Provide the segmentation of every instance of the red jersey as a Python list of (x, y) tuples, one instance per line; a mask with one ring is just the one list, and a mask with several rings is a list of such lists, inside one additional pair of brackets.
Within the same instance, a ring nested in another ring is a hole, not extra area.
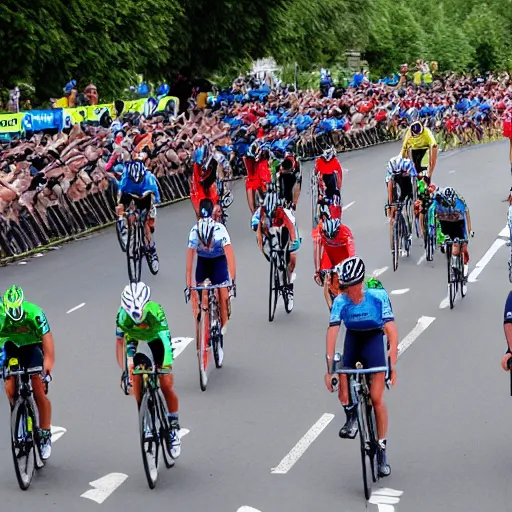
[(196, 211), (198, 210), (200, 201), (205, 198), (209, 198), (213, 201), (214, 205), (218, 204), (219, 199), (216, 182), (215, 182), (206, 190), (202, 187), (200, 183), (200, 179), (201, 165), (194, 162), (193, 167), (193, 174), (190, 195), (191, 200)]
[(352, 256), (355, 256), (355, 247), (352, 233), (348, 226), (341, 224), (337, 235), (334, 239), (330, 239), (325, 236), (322, 231), (322, 223), (320, 221), (317, 227), (313, 229), (312, 236), (315, 243), (321, 244), (323, 250), (319, 270), (329, 270), (344, 260)]
[(342, 169), (340, 163), (336, 157), (327, 162), (321, 157), (316, 160), (315, 166), (315, 170), (321, 175), (328, 174), (332, 174), (335, 172), (342, 173)]

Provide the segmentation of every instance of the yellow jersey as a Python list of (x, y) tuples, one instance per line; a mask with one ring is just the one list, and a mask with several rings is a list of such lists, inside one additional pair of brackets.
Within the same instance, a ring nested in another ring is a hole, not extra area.
[(407, 157), (409, 149), (428, 149), (432, 147), (437, 146), (437, 142), (435, 138), (430, 129), (424, 127), (423, 131), (418, 137), (413, 137), (410, 132), (410, 127), (407, 131), (403, 142), (402, 149), (402, 155), (404, 158)]

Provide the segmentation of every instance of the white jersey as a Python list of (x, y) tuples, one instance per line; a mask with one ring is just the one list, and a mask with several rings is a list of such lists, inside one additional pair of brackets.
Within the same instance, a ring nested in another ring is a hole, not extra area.
[(205, 247), (200, 240), (198, 236), (198, 228), (197, 223), (190, 231), (188, 243), (188, 248), (197, 250), (197, 256), (205, 258), (214, 258), (222, 256), (225, 254), (224, 247), (231, 244), (230, 237), (226, 228), (223, 224), (216, 222), (213, 233), (213, 237), (211, 247)]

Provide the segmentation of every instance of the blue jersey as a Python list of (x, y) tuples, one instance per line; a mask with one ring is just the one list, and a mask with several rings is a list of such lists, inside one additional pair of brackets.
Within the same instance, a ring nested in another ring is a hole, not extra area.
[(216, 258), (225, 255), (224, 247), (231, 244), (229, 235), (226, 228), (223, 224), (217, 222), (214, 227), (213, 238), (211, 247), (205, 247), (201, 242), (198, 235), (198, 228), (197, 223), (192, 229), (189, 235), (188, 248), (192, 249), (196, 249), (198, 256), (204, 258)]
[(338, 326), (343, 322), (348, 330), (364, 331), (381, 329), (386, 322), (394, 321), (394, 317), (389, 297), (387, 293), (384, 289), (364, 289), (364, 297), (362, 302), (358, 304), (354, 304), (345, 294), (338, 295), (334, 301), (332, 306), (330, 320), (330, 326)]
[(452, 208), (444, 206), (434, 199), (434, 200), (429, 210), (429, 219), (432, 213), (437, 216), (438, 220), (447, 222), (466, 221), (467, 216), (466, 215), (467, 205), (463, 197), (456, 194), (456, 200), (455, 207)]
[(155, 177), (150, 171), (146, 171), (143, 181), (137, 185), (129, 176), (127, 164), (125, 168), (119, 182), (118, 192), (121, 193), (131, 194), (135, 196), (142, 197), (146, 191), (151, 191), (154, 196), (154, 203), (157, 204), (161, 202), (158, 186), (158, 183)]

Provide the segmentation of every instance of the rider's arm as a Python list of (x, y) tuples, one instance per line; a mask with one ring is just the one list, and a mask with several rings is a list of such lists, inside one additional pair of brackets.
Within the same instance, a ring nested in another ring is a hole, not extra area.
[(319, 232), (319, 228), (315, 228), (313, 232), (313, 251), (315, 271), (318, 272), (320, 269), (322, 259), (324, 250), (320, 233)]
[(192, 286), (192, 269), (195, 255), (197, 251), (198, 243), (197, 226), (194, 226), (190, 232), (189, 236), (187, 253), (186, 258), (186, 284), (187, 288)]
[(333, 303), (331, 311), (329, 327), (327, 331), (326, 342), (326, 353), (327, 373), (332, 373), (332, 367), (336, 344), (341, 324), (341, 311), (343, 306), (342, 297), (338, 296)]
[(289, 232), (291, 241), (292, 243), (296, 241), (297, 237), (295, 226), (286, 213), (285, 211), (284, 213), (284, 222)]
[(504, 312), (504, 331), (507, 343), (507, 351), (504, 356), (502, 360), (502, 365), (503, 369), (508, 370), (507, 363), (508, 359), (512, 358), (512, 291), (510, 291), (507, 297)]
[(437, 161), (438, 150), (438, 146), (436, 145), (430, 147), (429, 168), (428, 173), (428, 177), (431, 178), (435, 168)]
[(54, 342), (52, 333), (49, 331), (42, 336), (42, 347), (44, 358), (43, 365), (45, 372), (51, 374), (55, 361), (55, 355)]
[(228, 244), (224, 246), (224, 251), (227, 261), (229, 273), (232, 280), (235, 280), (236, 276), (236, 264), (234, 252), (231, 244)]
[(388, 204), (391, 204), (393, 201), (393, 184), (391, 180), (387, 182), (388, 190)]
[(466, 207), (465, 213), (466, 219), (467, 228), (468, 232), (467, 234), (469, 237), (469, 235), (472, 231), (471, 219), (470, 214), (469, 208)]
[(116, 330), (116, 357), (118, 364), (121, 369), (123, 369), (124, 365), (124, 334), (122, 330), (117, 325)]

